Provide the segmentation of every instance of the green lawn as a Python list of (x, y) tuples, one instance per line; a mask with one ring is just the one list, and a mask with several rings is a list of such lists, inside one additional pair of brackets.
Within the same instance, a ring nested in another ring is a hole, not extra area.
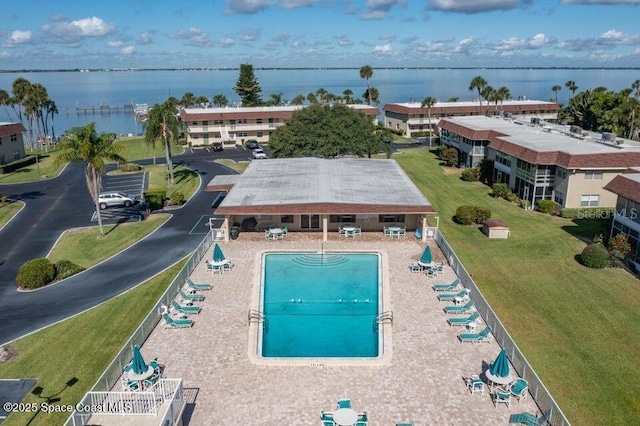
[(237, 171), (241, 173), (243, 173), (249, 165), (251, 163), (248, 161), (237, 162), (229, 159), (218, 159), (214, 161), (221, 164), (222, 164)]
[[(14, 360), (0, 364), (0, 377), (5, 379), (30, 378), (37, 380), (37, 386), (42, 388), (41, 397), (29, 393), (22, 402), (39, 404), (47, 401), (46, 397), (60, 398), (54, 405), (76, 404), (93, 385), (155, 304), (184, 264), (186, 260), (182, 260), (166, 271), (127, 293), (111, 300), (85, 313), (15, 341), (9, 346), (19, 354)], [(46, 425), (63, 424), (70, 413), (47, 414), (43, 413), (17, 413), (11, 415), (3, 422), (3, 426), (22, 425)], [(65, 387), (66, 383), (74, 378), (78, 381), (72, 386)]]
[[(155, 148), (146, 143), (143, 138), (137, 137), (123, 137), (117, 139), (115, 143), (122, 145), (126, 148), (126, 152), (123, 156), (127, 159), (128, 162), (133, 162), (138, 160), (156, 157), (165, 158), (165, 150), (163, 145), (159, 143), (156, 144)], [(183, 146), (172, 144), (171, 149), (172, 155), (182, 154), (184, 150)]]
[(170, 215), (150, 215), (146, 220), (139, 222), (103, 225), (105, 235), (101, 237), (98, 226), (88, 228), (74, 229), (64, 233), (51, 252), (49, 258), (53, 263), (64, 259), (69, 260), (85, 268), (91, 267), (130, 246), (155, 230), (167, 221)]
[(56, 165), (55, 160), (59, 153), (58, 150), (49, 149), (47, 153), (40, 149), (33, 151), (29, 149), (26, 149), (26, 155), (33, 155), (37, 150), (38, 154), (38, 162), (10, 173), (4, 174), (0, 174), (0, 184), (11, 183), (19, 183), (40, 180), (38, 179), (52, 178), (58, 175), (65, 165), (64, 164)]
[(23, 201), (17, 202), (8, 201), (4, 203), (0, 201), (0, 229), (12, 218), (21, 210), (24, 205)]
[[(635, 424), (640, 416), (640, 383), (635, 372), (640, 359), (637, 326), (640, 322), (640, 287), (636, 278), (620, 269), (593, 270), (580, 265), (575, 258), (585, 246), (583, 240), (601, 232), (601, 224), (593, 221), (574, 221), (523, 210), (511, 203), (488, 196), (490, 188), (478, 183), (467, 183), (459, 180), (460, 170), (443, 169), (433, 155), (425, 149), (412, 149), (394, 157), (438, 211), (442, 231), (516, 342), (572, 423), (576, 425)], [(479, 205), (491, 208), (492, 218), (505, 221), (511, 228), (512, 236), (506, 240), (489, 240), (477, 228), (454, 224), (452, 220), (456, 207), (463, 204)]]

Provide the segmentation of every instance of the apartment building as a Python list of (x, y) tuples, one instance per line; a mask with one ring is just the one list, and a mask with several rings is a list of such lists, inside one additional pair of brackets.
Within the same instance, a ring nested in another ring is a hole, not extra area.
[(14, 123), (0, 122), (0, 164), (8, 163), (25, 157), (25, 152), (23, 140), (23, 134), (26, 130), (21, 123)]
[(620, 233), (627, 236), (632, 248), (631, 252), (627, 257), (634, 265), (636, 270), (640, 270), (640, 170), (636, 169), (625, 172), (617, 176), (606, 185), (605, 189), (617, 195), (616, 206), (611, 231), (611, 238)]

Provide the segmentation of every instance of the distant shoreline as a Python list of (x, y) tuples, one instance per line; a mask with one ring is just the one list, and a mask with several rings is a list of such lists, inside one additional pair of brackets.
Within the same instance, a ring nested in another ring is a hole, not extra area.
[[(238, 71), (239, 67), (187, 67), (183, 68), (108, 68), (86, 69), (79, 68), (71, 69), (28, 69), (0, 70), (0, 73), (39, 73), (62, 72), (151, 72), (159, 71), (163, 72), (172, 71)], [(375, 70), (640, 70), (640, 67), (374, 67)], [(281, 70), (285, 71), (292, 70), (308, 71), (327, 70), (359, 70), (361, 67), (254, 67), (254, 70), (261, 71)]]

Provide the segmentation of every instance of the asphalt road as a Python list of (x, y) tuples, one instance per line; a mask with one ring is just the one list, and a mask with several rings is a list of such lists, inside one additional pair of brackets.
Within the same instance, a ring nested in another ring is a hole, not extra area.
[(68, 228), (93, 225), (90, 220), (94, 208), (87, 190), (82, 165), (72, 163), (55, 179), (31, 183), (0, 186), (0, 193), (26, 202), (26, 206), (0, 233), (0, 345), (85, 310), (113, 297), (153, 276), (194, 250), (202, 239), (204, 235), (190, 233), (195, 224), (205, 215), (210, 214), (214, 194), (204, 192), (204, 187), (215, 175), (232, 174), (233, 170), (213, 162), (217, 158), (248, 159), (251, 152), (241, 149), (214, 153), (203, 149), (189, 149), (183, 155), (174, 157), (174, 163), (179, 163), (197, 172), (202, 177), (201, 188), (182, 209), (172, 210), (173, 217), (155, 233), (122, 253), (82, 273), (56, 284), (31, 292), (18, 292), (15, 280), (19, 267), (28, 260), (46, 256), (60, 234)]

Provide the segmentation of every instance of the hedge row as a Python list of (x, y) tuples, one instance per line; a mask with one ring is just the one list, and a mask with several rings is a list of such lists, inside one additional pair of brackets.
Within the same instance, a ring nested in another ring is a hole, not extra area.
[(454, 218), (454, 221), (460, 224), (467, 225), (474, 224), (479, 224), (487, 220), (491, 217), (491, 213), (490, 209), (478, 206), (466, 205), (462, 205), (457, 208)]
[(0, 174), (4, 174), (9, 173), (32, 164), (36, 163), (36, 156), (28, 156), (26, 157), (6, 164), (0, 165)]
[(75, 264), (67, 260), (62, 260), (53, 264), (48, 258), (38, 258), (25, 262), (20, 268), (16, 280), (21, 288), (28, 289), (36, 289), (44, 286), (54, 281), (58, 281), (76, 274), (84, 270), (81, 266)]
[(561, 217), (571, 219), (607, 219), (612, 218), (615, 210), (614, 208), (563, 208), (560, 213)]

